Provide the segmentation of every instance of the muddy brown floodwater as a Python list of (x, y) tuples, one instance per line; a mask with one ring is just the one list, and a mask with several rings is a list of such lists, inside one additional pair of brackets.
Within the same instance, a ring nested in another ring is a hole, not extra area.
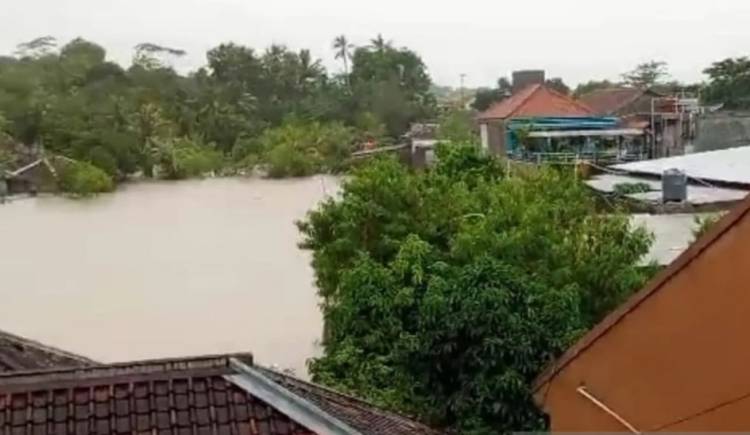
[(330, 176), (295, 180), (215, 179), (182, 182), (129, 184), (115, 193), (80, 201), (51, 197), (19, 200), (0, 206), (0, 328), (104, 362), (230, 352), (252, 352), (260, 363), (293, 369), (300, 375), (306, 375), (305, 360), (319, 352), (317, 343), (323, 330), (309, 254), (296, 247), (301, 237), (293, 223), (325, 197), (335, 193), (339, 182)]

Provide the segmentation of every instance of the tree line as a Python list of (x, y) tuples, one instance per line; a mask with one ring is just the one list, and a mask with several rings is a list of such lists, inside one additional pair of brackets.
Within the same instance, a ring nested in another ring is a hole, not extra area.
[(274, 176), (303, 175), (317, 171), (335, 169), (360, 140), (386, 141), (396, 139), (414, 120), (435, 115), (435, 101), (430, 92), (431, 79), (421, 58), (411, 49), (396, 46), (379, 35), (367, 45), (356, 47), (341, 35), (331, 45), (343, 67), (343, 73), (331, 73), (307, 50), (294, 51), (280, 44), (261, 50), (233, 43), (224, 43), (206, 52), (207, 65), (183, 76), (170, 65), (173, 59), (187, 54), (180, 49), (149, 43), (136, 45), (131, 65), (124, 67), (107, 59), (106, 48), (80, 37), (60, 46), (53, 37), (42, 37), (19, 45), (14, 55), (0, 57), (0, 131), (15, 143), (43, 145), (44, 149), (76, 160), (105, 173), (110, 179), (119, 180), (134, 174), (172, 178), (181, 178), (223, 168), (240, 169), (259, 164), (267, 165)]
[[(698, 97), (704, 105), (723, 104), (726, 109), (750, 110), (750, 59), (746, 57), (737, 57), (715, 62), (703, 71), (708, 80), (700, 83), (683, 83), (672, 78), (666, 62), (653, 60), (639, 64), (630, 71), (622, 74), (619, 80), (590, 80), (579, 84), (573, 90), (559, 78), (547, 79), (547, 85), (558, 92), (578, 98), (588, 93), (603, 89), (617, 87), (648, 88), (668, 95), (683, 93)], [(477, 90), (472, 106), (475, 110), (484, 111), (493, 104), (506, 98), (511, 94), (511, 83), (506, 77), (500, 77), (494, 87)]]

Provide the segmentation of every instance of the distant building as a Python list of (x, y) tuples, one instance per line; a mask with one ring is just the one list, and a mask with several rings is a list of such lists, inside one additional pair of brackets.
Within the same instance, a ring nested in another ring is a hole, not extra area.
[(605, 89), (596, 90), (581, 96), (580, 100), (593, 110), (594, 114), (601, 116), (615, 116), (621, 118), (623, 126), (644, 130), (644, 139), (648, 142), (650, 159), (684, 154), (686, 144), (693, 140), (696, 134), (697, 116), (698, 109), (696, 101), (667, 95), (651, 89), (643, 89), (623, 87), (613, 87)]
[(147, 434), (324, 435), (436, 435), (440, 433), (410, 418), (383, 410), (363, 401), (273, 370), (255, 365), (251, 355), (245, 354), (199, 357), (102, 365), (81, 357), (7, 334), (0, 334), (0, 433), (24, 435), (41, 434)]
[(527, 85), (509, 97), (493, 105), (478, 116), (482, 144), (485, 149), (496, 155), (505, 155), (509, 150), (511, 122), (517, 119), (543, 118), (578, 118), (591, 116), (592, 112), (584, 105), (567, 96), (556, 91), (541, 83)]
[(549, 416), (552, 432), (627, 432), (636, 433), (659, 432), (745, 432), (750, 430), (750, 380), (746, 373), (750, 363), (750, 347), (745, 345), (750, 327), (750, 267), (750, 199), (749, 197), (634, 296), (608, 316), (569, 349), (538, 378), (533, 388), (536, 401)]
[(3, 174), (0, 174), (0, 183), (4, 184), (0, 187), (0, 191), (10, 195), (27, 193), (50, 192), (54, 192), (58, 190), (58, 179), (56, 170), (47, 158), (39, 158), (33, 162), (11, 171), (7, 171)]

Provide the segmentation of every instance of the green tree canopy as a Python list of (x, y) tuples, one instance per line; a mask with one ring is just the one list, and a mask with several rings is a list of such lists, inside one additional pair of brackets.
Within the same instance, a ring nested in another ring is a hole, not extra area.
[(648, 88), (663, 83), (669, 76), (666, 62), (653, 60), (648, 62), (642, 63), (636, 66), (633, 70), (626, 73), (622, 76), (625, 83), (630, 86), (640, 88)]
[(440, 150), (437, 168), (414, 174), (391, 161), (380, 161), (363, 168), (344, 183), (340, 200), (331, 199), (310, 214), (299, 226), (305, 236), (304, 247), (313, 250), (313, 262), (326, 325), (324, 355), (310, 362), (312, 378), (463, 433), (490, 433), (539, 429), (544, 425), (531, 399), (529, 385), (538, 373), (574, 339), (640, 286), (648, 276), (637, 264), (648, 249), (650, 238), (645, 230), (632, 228), (626, 216), (599, 212), (589, 191), (569, 174), (545, 169), (509, 177), (501, 162), (478, 154), (475, 148), (446, 145)]
[(620, 86), (620, 84), (611, 81), (604, 79), (606, 80), (593, 80), (579, 84), (573, 93), (574, 97), (579, 98), (582, 96), (594, 91)]
[(750, 60), (746, 57), (740, 57), (736, 58), (730, 58), (714, 63), (703, 72), (709, 77), (709, 82), (705, 88), (702, 96), (705, 101), (711, 104), (724, 103), (727, 108), (734, 109), (745, 109), (750, 108)]
[(493, 89), (480, 89), (476, 92), (474, 101), (471, 107), (478, 111), (485, 111), (495, 103), (503, 100), (512, 94), (512, 86), (509, 80), (504, 77), (500, 77), (497, 82), (497, 87)]

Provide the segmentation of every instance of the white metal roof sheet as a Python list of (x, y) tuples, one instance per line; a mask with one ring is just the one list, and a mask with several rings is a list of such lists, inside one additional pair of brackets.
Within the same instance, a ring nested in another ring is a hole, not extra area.
[(651, 160), (616, 165), (612, 168), (624, 171), (660, 175), (666, 170), (675, 168), (684, 171), (690, 177), (711, 181), (744, 184), (750, 185), (750, 145), (736, 148)]

